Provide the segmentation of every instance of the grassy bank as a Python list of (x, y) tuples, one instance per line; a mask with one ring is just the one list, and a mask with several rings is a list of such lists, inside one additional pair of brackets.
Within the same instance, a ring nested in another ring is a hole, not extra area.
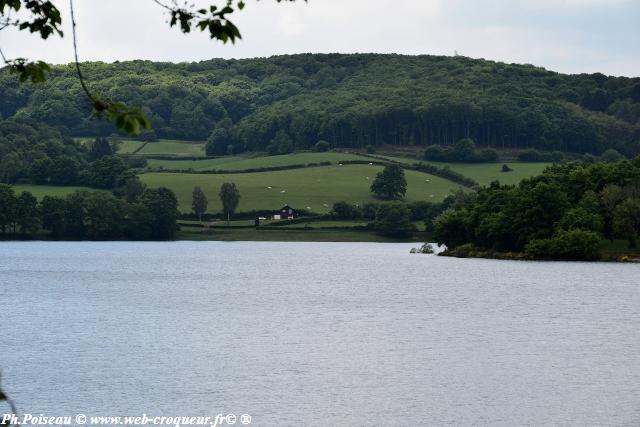
[[(478, 248), (467, 244), (441, 253), (442, 256), (462, 258), (479, 258), (509, 260), (516, 260), (537, 261), (538, 259), (525, 252), (498, 252), (491, 250)], [(629, 248), (627, 240), (614, 240), (613, 242), (608, 240), (602, 240), (600, 248), (600, 254), (599, 259), (589, 261), (606, 261), (629, 262), (635, 262), (640, 263), (640, 248)], [(573, 259), (543, 259), (540, 261), (576, 261)]]
[(203, 228), (182, 226), (176, 237), (176, 240), (219, 241), (259, 241), (324, 242), (423, 242), (428, 240), (428, 233), (416, 233), (408, 238), (398, 239), (382, 236), (371, 231), (365, 231), (345, 229), (313, 229), (307, 230), (300, 228), (280, 228), (276, 229), (246, 228), (231, 228), (219, 227), (207, 229)]

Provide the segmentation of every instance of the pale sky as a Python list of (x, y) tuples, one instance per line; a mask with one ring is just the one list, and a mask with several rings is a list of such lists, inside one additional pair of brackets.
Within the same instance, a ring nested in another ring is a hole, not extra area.
[[(205, 60), (216, 57), (231, 58), (261, 57), (292, 53), (368, 52), (387, 53), (453, 55), (456, 50), (460, 55), (506, 62), (528, 63), (565, 73), (600, 72), (610, 75), (640, 76), (640, 0), (313, 0), (279, 4), (272, 0), (246, 0), (247, 5), (233, 20), (239, 27), (244, 38), (234, 45), (223, 45), (198, 32), (186, 35), (168, 27), (166, 13), (150, 0), (75, 0), (81, 60), (98, 60), (109, 62), (116, 60), (145, 59), (176, 62)], [(44, 42), (34, 35), (9, 29), (0, 32), (0, 46), (8, 58), (23, 57), (57, 63), (71, 63), (73, 56), (67, 1), (54, 1), (63, 12), (64, 39), (55, 38)], [(193, 0), (196, 5), (225, 3), (220, 0)]]

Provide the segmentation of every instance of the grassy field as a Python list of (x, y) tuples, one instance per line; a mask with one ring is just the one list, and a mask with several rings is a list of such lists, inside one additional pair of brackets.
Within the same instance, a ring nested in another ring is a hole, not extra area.
[[(369, 188), (376, 174), (382, 170), (381, 166), (357, 165), (332, 166), (257, 173), (223, 174), (198, 174), (148, 173), (140, 175), (141, 180), (151, 187), (165, 186), (173, 190), (178, 198), (182, 212), (191, 212), (191, 196), (194, 185), (201, 186), (209, 201), (209, 212), (218, 212), (221, 208), (218, 193), (221, 184), (225, 182), (235, 182), (240, 191), (241, 197), (238, 210), (243, 211), (258, 209), (277, 209), (286, 204), (299, 209), (309, 209), (314, 212), (327, 213), (334, 202), (342, 200), (356, 204), (377, 201), (372, 196)], [(407, 201), (427, 200), (440, 201), (453, 190), (462, 188), (449, 180), (414, 171), (406, 171), (408, 186)]]
[[(310, 217), (309, 221), (297, 222), (290, 224), (283, 223), (279, 220), (270, 220), (268, 219), (259, 221), (261, 226), (277, 226), (283, 228), (305, 228), (308, 226), (315, 228), (349, 228), (365, 226), (369, 223), (365, 220), (336, 220), (326, 219), (320, 220)], [(209, 222), (204, 220), (200, 222), (196, 220), (179, 220), (180, 225), (188, 226), (223, 227), (227, 227), (227, 221), (223, 220), (218, 220)], [(233, 220), (229, 221), (228, 226), (234, 227), (243, 226), (255, 226), (254, 219), (243, 219), (241, 220)]]
[(18, 194), (23, 191), (27, 191), (33, 194), (36, 198), (40, 199), (46, 195), (53, 196), (65, 196), (77, 190), (104, 191), (106, 190), (98, 190), (85, 187), (69, 186), (60, 186), (38, 185), (11, 185), (17, 195)]
[(204, 229), (192, 227), (181, 227), (175, 240), (210, 240), (233, 241), (282, 241), (337, 242), (425, 242), (429, 240), (429, 236), (425, 233), (417, 233), (407, 239), (394, 239), (378, 235), (374, 232), (345, 230), (330, 230), (314, 229), (310, 230), (298, 229), (245, 229), (232, 229), (228, 228)]
[[(524, 179), (540, 174), (550, 163), (536, 163), (512, 162), (506, 164), (513, 170), (510, 172), (501, 172), (501, 168), (504, 163), (474, 163), (476, 164), (463, 163), (449, 164), (451, 169), (465, 176), (472, 178), (482, 185), (487, 185), (493, 181), (497, 180), (503, 184), (516, 184)], [(442, 163), (429, 162), (435, 165), (444, 166)]]
[(328, 161), (334, 163), (347, 160), (369, 160), (368, 158), (352, 154), (348, 154), (332, 152), (325, 153), (301, 153), (273, 156), (247, 157), (248, 156), (227, 156), (218, 158), (197, 160), (149, 159), (148, 164), (149, 168), (157, 169), (161, 168), (169, 170), (191, 170), (196, 171), (217, 170), (239, 170), (255, 168), (284, 166), (298, 164), (318, 163)]
[(322, 228), (345, 228), (362, 227), (367, 226), (368, 222), (369, 221), (363, 220), (352, 221), (348, 220), (324, 220), (320, 221), (313, 221), (301, 223), (289, 224), (281, 226), (288, 229), (304, 229), (308, 227), (321, 229)]
[(145, 144), (144, 142), (135, 140), (122, 140), (117, 142), (117, 154), (131, 154), (133, 153)]
[[(496, 180), (503, 184), (517, 184), (522, 180), (539, 174), (552, 163), (514, 162), (480, 163), (445, 163), (428, 161), (388, 155), (380, 155), (377, 157), (382, 157), (400, 162), (409, 164), (419, 162), (419, 161), (440, 167), (449, 166), (452, 170), (475, 180), (482, 185), (486, 185)], [(506, 164), (513, 170), (510, 172), (501, 172), (502, 164)]]
[(145, 155), (169, 155), (178, 157), (183, 156), (204, 156), (205, 154), (204, 150), (205, 146), (205, 142), (194, 142), (188, 141), (168, 140), (162, 139), (155, 142), (149, 142), (136, 154)]

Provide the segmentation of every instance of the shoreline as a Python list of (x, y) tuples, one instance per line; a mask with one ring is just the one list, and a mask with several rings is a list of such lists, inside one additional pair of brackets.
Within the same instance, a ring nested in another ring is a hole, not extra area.
[(440, 256), (462, 259), (466, 258), (473, 259), (486, 259), (512, 261), (552, 262), (593, 262), (616, 263), (625, 263), (640, 264), (640, 249), (630, 249), (627, 251), (616, 251), (601, 249), (600, 256), (598, 259), (565, 259), (543, 258), (534, 258), (523, 252), (498, 252), (476, 248), (475, 250), (464, 253), (457, 252), (455, 250), (446, 250), (437, 255)]
[[(195, 229), (191, 227), (184, 227), (176, 233), (175, 239), (167, 240), (74, 240), (46, 239), (41, 235), (33, 239), (12, 239), (0, 240), (0, 244), (4, 242), (119, 242), (128, 243), (151, 242), (163, 242), (167, 243), (178, 242), (263, 242), (286, 243), (306, 242), (311, 243), (387, 243), (422, 244), (431, 240), (431, 233), (417, 232), (405, 238), (396, 238), (380, 235), (372, 231), (367, 231), (347, 229), (292, 229), (284, 230), (244, 228), (234, 228), (210, 230)], [(433, 255), (454, 258), (484, 259), (510, 261), (553, 262), (596, 262), (640, 264), (640, 249), (614, 250), (603, 248), (600, 258), (591, 260), (567, 259), (537, 259), (521, 252), (497, 252), (479, 249), (475, 251), (462, 254), (455, 251), (444, 251)]]

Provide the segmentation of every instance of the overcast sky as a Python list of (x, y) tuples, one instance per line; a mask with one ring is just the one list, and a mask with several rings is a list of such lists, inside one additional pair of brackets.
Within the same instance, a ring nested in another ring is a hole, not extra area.
[[(202, 60), (214, 57), (241, 58), (303, 52), (364, 52), (453, 55), (456, 50), (461, 55), (507, 62), (529, 63), (566, 73), (597, 72), (613, 75), (640, 76), (640, 0), (313, 0), (279, 4), (272, 0), (246, 0), (247, 6), (234, 18), (244, 37), (234, 46), (211, 41), (203, 34), (182, 35), (176, 28), (169, 29), (166, 14), (150, 0), (76, 0), (80, 55), (82, 60), (114, 61), (140, 58), (173, 62)], [(0, 46), (8, 57), (25, 57), (57, 63), (72, 62), (70, 23), (66, 1), (54, 1), (63, 12), (65, 38), (43, 42), (33, 35), (6, 29), (0, 32)], [(216, 0), (195, 0), (196, 5), (216, 3)]]

